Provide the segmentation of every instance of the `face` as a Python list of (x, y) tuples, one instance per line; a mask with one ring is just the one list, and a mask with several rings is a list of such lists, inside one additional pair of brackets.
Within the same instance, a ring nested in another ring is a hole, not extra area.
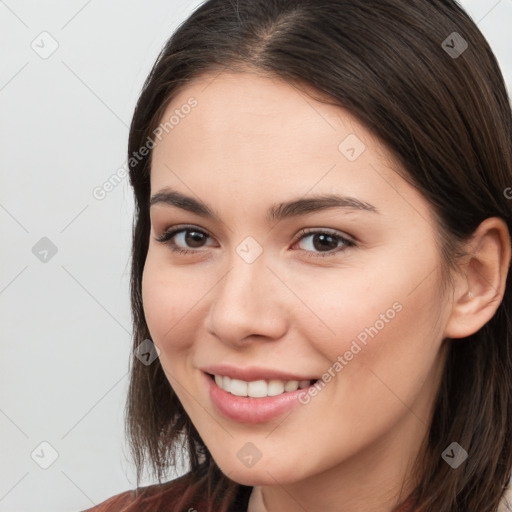
[(161, 120), (168, 128), (158, 131), (151, 167), (151, 234), (143, 278), (143, 302), (147, 323), (168, 380), (220, 468), (235, 481), (250, 485), (290, 484), (324, 475), (380, 466), (391, 457), (407, 464), (425, 434), (443, 363), (443, 330), (448, 318), (447, 300), (441, 296), (440, 254), (436, 242), (437, 229), (429, 203), (397, 173), (398, 167), (385, 147), (346, 110), (316, 100), (286, 82), (253, 73), (205, 74), (175, 96)]

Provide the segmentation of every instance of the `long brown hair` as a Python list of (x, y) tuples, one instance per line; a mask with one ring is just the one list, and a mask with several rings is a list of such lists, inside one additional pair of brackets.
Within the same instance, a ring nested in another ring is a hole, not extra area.
[[(148, 248), (151, 151), (143, 157), (139, 151), (151, 139), (165, 109), (174, 96), (202, 73), (227, 69), (241, 71), (251, 69), (319, 93), (319, 99), (346, 108), (383, 141), (405, 170), (404, 177), (428, 199), (437, 217), (444, 269), (455, 268), (460, 248), (483, 220), (492, 216), (502, 217), (512, 233), (512, 201), (505, 191), (512, 187), (512, 127), (511, 110), (502, 75), (488, 43), (469, 16), (453, 0), (209, 0), (200, 5), (166, 43), (144, 84), (130, 127), (128, 154), (136, 205), (133, 233), (131, 292), (135, 347), (150, 336), (143, 309), (141, 290), (142, 274)], [(423, 454), (415, 466), (419, 483), (411, 496), (422, 512), (495, 512), (510, 478), (512, 462), (512, 285), (509, 271), (504, 298), (493, 318), (476, 333), (464, 339), (449, 340), (450, 348)], [(233, 501), (236, 485), (221, 473), (171, 387), (158, 360), (148, 367), (133, 357), (126, 413), (127, 433), (137, 470), (137, 485), (146, 464), (160, 480), (184, 446), (195, 485), (190, 487), (191, 499), (205, 493), (223, 495), (215, 510), (227, 510)], [(455, 471), (440, 456), (451, 441), (456, 441), (468, 451), (469, 459)]]

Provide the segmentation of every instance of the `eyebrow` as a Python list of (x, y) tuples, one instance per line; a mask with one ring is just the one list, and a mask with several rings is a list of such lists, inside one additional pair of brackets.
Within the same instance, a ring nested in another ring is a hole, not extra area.
[[(267, 211), (267, 221), (279, 220), (304, 215), (329, 209), (337, 208), (367, 212), (379, 214), (380, 213), (376, 207), (369, 203), (353, 197), (334, 194), (323, 194), (305, 198), (300, 198), (272, 205)], [(173, 206), (196, 214), (206, 218), (214, 219), (220, 222), (220, 217), (207, 205), (199, 200), (176, 191), (169, 188), (165, 188), (153, 195), (150, 200), (150, 206), (158, 204), (163, 204)]]

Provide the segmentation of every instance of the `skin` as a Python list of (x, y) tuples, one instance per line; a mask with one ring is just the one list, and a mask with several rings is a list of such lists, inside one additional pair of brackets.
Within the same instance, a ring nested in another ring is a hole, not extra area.
[[(174, 98), (161, 119), (167, 119), (193, 96), (198, 105), (158, 142), (152, 156), (151, 195), (168, 187), (205, 202), (220, 218), (219, 222), (166, 204), (152, 205), (150, 242), (143, 277), (143, 300), (146, 319), (167, 378), (222, 471), (236, 482), (254, 486), (249, 511), (259, 512), (332, 510), (333, 503), (343, 504), (343, 512), (390, 510), (402, 501), (415, 483), (408, 475), (427, 431), (450, 337), (468, 336), (492, 317), (502, 297), (510, 258), (510, 238), (501, 219), (486, 219), (471, 244), (472, 258), (467, 260), (448, 291), (441, 295), (441, 258), (436, 240), (438, 230), (429, 203), (395, 171), (398, 167), (388, 150), (346, 110), (317, 101), (287, 82), (249, 72), (239, 73), (205, 74), (191, 83)], [(321, 376), (366, 328), (371, 326), (397, 302), (402, 308), (307, 405), (298, 405), (278, 420), (259, 424), (238, 423), (222, 416), (211, 402), (200, 368), (221, 363), (239, 367), (260, 366), (299, 374)], [(325, 193), (353, 196), (373, 205), (379, 213), (335, 208), (274, 222), (266, 220), (266, 209), (275, 203)], [(187, 224), (209, 234), (194, 246), (181, 232), (172, 239), (177, 247), (195, 252), (181, 255), (155, 239), (170, 228)], [(334, 242), (329, 256), (312, 234), (299, 241), (300, 228), (334, 232), (356, 242), (355, 247)], [(254, 262), (248, 264), (235, 250), (248, 235), (254, 238), (264, 251)], [(350, 134), (355, 134), (367, 148), (352, 162), (337, 147)], [(263, 456), (253, 467), (245, 467), (236, 454), (248, 441), (254, 444)]]

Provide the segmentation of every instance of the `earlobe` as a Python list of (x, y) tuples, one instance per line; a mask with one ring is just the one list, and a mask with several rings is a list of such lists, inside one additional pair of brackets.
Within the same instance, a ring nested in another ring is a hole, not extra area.
[(485, 220), (481, 223), (468, 243), (466, 261), (460, 274), (455, 279), (451, 306), (452, 310), (446, 325), (444, 336), (448, 338), (463, 338), (475, 333), (493, 317), (503, 298), (505, 290), (507, 277), (511, 262), (511, 240), (507, 225), (503, 219), (497, 217), (493, 217)]

